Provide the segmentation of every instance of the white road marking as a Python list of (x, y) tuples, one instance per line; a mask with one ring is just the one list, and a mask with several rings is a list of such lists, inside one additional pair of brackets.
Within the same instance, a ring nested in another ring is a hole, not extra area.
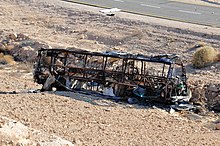
[(115, 0), (113, 1), (120, 2), (125, 2), (122, 0)]
[(201, 13), (191, 11), (179, 10), (179, 12), (187, 13), (192, 14), (200, 15)]
[(154, 8), (160, 9), (160, 7), (159, 6), (149, 5), (145, 4), (141, 4), (141, 6), (149, 7)]

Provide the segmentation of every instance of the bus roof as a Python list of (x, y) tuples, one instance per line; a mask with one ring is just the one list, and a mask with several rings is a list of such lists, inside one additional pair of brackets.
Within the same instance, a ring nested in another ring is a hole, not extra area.
[(58, 54), (62, 52), (63, 53), (73, 53), (85, 55), (101, 56), (108, 57), (112, 57), (124, 59), (138, 60), (150, 62), (162, 63), (170, 65), (171, 64), (175, 64), (182, 65), (182, 62), (178, 55), (172, 54), (163, 54), (155, 56), (150, 56), (139, 54), (134, 54), (123, 52), (116, 52), (112, 51), (102, 52), (92, 52), (80, 49), (71, 48), (63, 49), (42, 49), (38, 51), (41, 52), (50, 52), (53, 54)]

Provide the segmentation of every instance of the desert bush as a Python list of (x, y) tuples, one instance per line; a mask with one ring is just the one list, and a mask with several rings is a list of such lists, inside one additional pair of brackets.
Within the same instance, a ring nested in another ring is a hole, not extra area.
[(13, 56), (9, 55), (5, 55), (4, 58), (4, 59), (7, 64), (11, 64), (12, 65), (16, 63), (14, 60)]
[(192, 63), (195, 68), (202, 68), (207, 66), (215, 62), (217, 57), (218, 52), (213, 47), (209, 46), (205, 46), (200, 48), (194, 53), (192, 61)]
[(0, 53), (0, 64), (8, 64), (12, 65), (16, 63), (14, 60), (13, 56), (9, 55), (5, 55), (2, 53)]

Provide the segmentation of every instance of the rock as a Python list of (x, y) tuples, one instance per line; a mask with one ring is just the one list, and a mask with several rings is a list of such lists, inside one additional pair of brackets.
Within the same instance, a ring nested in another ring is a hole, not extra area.
[(78, 39), (85, 39), (86, 37), (86, 35), (82, 34), (81, 33), (78, 37)]
[(22, 33), (19, 33), (17, 36), (18, 40), (23, 40), (28, 39), (28, 36)]
[(220, 130), (220, 123), (219, 123), (217, 124), (216, 125), (216, 130)]
[(15, 47), (15, 45), (13, 44), (7, 44), (9, 45), (5, 46), (5, 50), (9, 51), (14, 49)]
[(11, 34), (9, 34), (9, 38), (12, 40), (16, 40), (17, 38), (17, 34), (15, 33)]
[(9, 40), (3, 40), (1, 43), (6, 46), (8, 43), (9, 45)]
[(213, 92), (217, 92), (220, 91), (219, 87), (218, 87), (215, 85), (209, 85), (207, 89), (208, 90)]
[(4, 51), (5, 49), (5, 45), (2, 43), (0, 43), (0, 51)]
[(50, 135), (41, 131), (30, 128), (26, 126), (21, 123), (5, 117), (0, 117), (0, 122), (3, 121), (4, 121), (4, 123), (0, 129), (0, 144), (3, 145), (23, 146), (67, 146), (72, 146), (74, 145), (70, 142), (54, 135)]
[(118, 47), (114, 47), (113, 50), (120, 50), (120, 48)]
[(22, 47), (23, 50), (28, 51), (34, 51), (35, 49), (29, 46), (24, 46), (26, 47)]

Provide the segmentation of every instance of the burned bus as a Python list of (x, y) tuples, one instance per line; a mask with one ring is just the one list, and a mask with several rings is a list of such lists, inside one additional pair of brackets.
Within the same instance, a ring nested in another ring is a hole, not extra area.
[(75, 91), (79, 90), (90, 91), (95, 91), (98, 93), (109, 96), (123, 97), (125, 99), (131, 97), (147, 100), (158, 100), (167, 102), (174, 101), (178, 99), (189, 99), (189, 90), (186, 81), (186, 71), (180, 58), (176, 55), (166, 55), (148, 56), (140, 54), (134, 54), (119, 52), (93, 52), (77, 49), (40, 49), (38, 53), (37, 63), (35, 65), (34, 78), (36, 82), (43, 85), (43, 90), (51, 90), (53, 86), (58, 90), (68, 90)]

